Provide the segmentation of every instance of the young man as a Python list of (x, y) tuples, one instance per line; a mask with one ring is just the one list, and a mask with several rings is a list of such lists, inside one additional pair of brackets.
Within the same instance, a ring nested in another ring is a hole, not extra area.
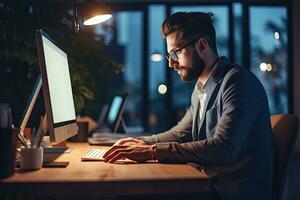
[(169, 66), (178, 73), (183, 81), (197, 80), (191, 99), (191, 104), (182, 120), (170, 130), (156, 135), (139, 139), (129, 138), (118, 141), (105, 155), (105, 161), (112, 162), (124, 157), (142, 162), (153, 159), (163, 162), (175, 163), (182, 162), (193, 162), (202, 165), (204, 170), (211, 170), (219, 174), (213, 186), (218, 195), (222, 199), (272, 199), (273, 165), (273, 142), (267, 98), (263, 87), (256, 77), (245, 68), (231, 64), (226, 57), (218, 57), (215, 32), (211, 18), (213, 14), (200, 12), (186, 13), (180, 12), (170, 16), (162, 25), (162, 31), (167, 44)]

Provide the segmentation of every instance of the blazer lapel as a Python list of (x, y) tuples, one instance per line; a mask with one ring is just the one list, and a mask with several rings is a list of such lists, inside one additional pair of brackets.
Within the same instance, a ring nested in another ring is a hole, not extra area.
[(193, 141), (196, 141), (197, 140), (198, 132), (199, 125), (198, 123), (199, 111), (199, 107), (200, 103), (198, 99), (194, 101), (197, 102), (194, 105), (194, 109), (193, 122), (192, 133)]
[[(207, 88), (207, 95), (206, 100), (204, 106), (202, 119), (201, 119), (199, 124), (198, 127), (198, 133), (199, 133), (204, 121), (205, 121), (207, 107), (210, 100), (211, 100), (212, 94), (214, 94), (214, 91), (217, 87), (218, 83), (213, 80), (214, 79), (209, 79), (207, 83), (208, 84), (209, 84)], [(199, 116), (200, 108), (198, 112), (198, 118)]]
[[(207, 97), (204, 105), (203, 116), (198, 126), (198, 131), (197, 136), (200, 132), (200, 130), (205, 120), (206, 116), (207, 107), (209, 104), (211, 99), (213, 100), (215, 99), (218, 92), (219, 91), (214, 91), (217, 90), (221, 87), (219, 87), (225, 75), (233, 66), (226, 57), (220, 57), (220, 60), (216, 65), (212, 75), (211, 76), (207, 81), (205, 90), (207, 91)], [(199, 110), (197, 116), (199, 117)], [(197, 139), (199, 138), (194, 138)]]

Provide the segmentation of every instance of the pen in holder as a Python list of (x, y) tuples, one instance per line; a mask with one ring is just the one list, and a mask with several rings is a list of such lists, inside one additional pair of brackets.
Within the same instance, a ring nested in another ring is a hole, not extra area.
[(32, 134), (32, 136), (30, 140), (30, 148), (33, 148), (40, 147), (42, 141), (44, 136), (47, 131), (48, 125), (47, 127), (47, 123), (46, 114), (41, 120), (39, 127), (35, 134)]

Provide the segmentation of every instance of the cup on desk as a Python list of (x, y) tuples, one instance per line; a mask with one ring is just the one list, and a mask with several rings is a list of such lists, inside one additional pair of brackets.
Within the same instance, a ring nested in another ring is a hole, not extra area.
[(38, 147), (36, 148), (21, 148), (20, 155), (20, 165), (21, 169), (28, 170), (37, 170), (42, 168), (43, 162), (43, 149), (42, 147)]
[(12, 116), (11, 109), (9, 105), (4, 103), (0, 103), (0, 178), (5, 178), (10, 176), (14, 173), (16, 156), (16, 149), (17, 137), (19, 130), (20, 129), (13, 128), (12, 123)]

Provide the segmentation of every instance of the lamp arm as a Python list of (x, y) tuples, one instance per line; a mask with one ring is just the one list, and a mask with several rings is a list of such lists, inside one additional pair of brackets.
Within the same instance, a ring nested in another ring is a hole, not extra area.
[(78, 9), (76, 0), (73, 0), (73, 20), (72, 24), (74, 32), (78, 33), (80, 28), (78, 21)]

